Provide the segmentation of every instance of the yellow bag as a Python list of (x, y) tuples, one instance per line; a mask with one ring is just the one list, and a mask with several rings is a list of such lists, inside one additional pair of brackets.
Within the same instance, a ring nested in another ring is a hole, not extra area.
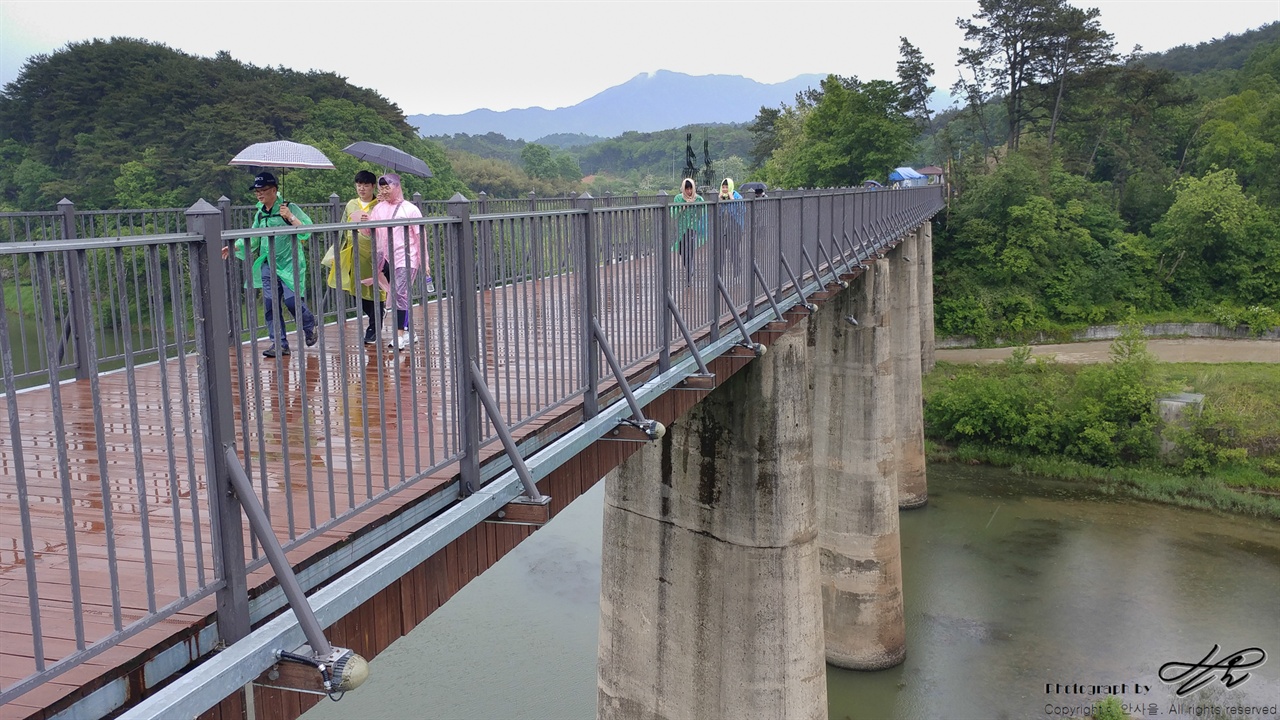
[[(338, 251), (340, 255), (342, 277), (341, 288), (348, 293), (355, 293), (355, 287), (353, 281), (354, 246), (349, 242), (343, 242), (341, 247)], [(329, 287), (338, 288), (339, 284), (337, 276), (338, 264), (335, 259), (332, 245), (321, 264), (329, 269), (328, 278)]]

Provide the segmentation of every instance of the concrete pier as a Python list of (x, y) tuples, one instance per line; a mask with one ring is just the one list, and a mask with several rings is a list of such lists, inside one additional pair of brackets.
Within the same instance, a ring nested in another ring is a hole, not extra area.
[(812, 376), (806, 320), (775, 342), (765, 356), (746, 365), (669, 428), (666, 437), (643, 448), (606, 477), (598, 678), (598, 717), (603, 719), (826, 718), (827, 710), (817, 535), (817, 512), (812, 463)]
[(918, 287), (919, 263), (917, 232), (909, 232), (887, 257), (892, 261), (892, 313), (896, 410), (896, 455), (898, 470), (899, 508), (906, 509), (921, 507), (927, 503), (927, 492), (923, 424), (919, 291)]
[(918, 289), (921, 314), (921, 357), (922, 373), (927, 374), (932, 371), (936, 364), (935, 350), (936, 350), (933, 293), (932, 219), (922, 224), (917, 233), (918, 253), (920, 257)]
[(895, 439), (896, 420), (890, 300), (892, 260), (881, 259), (815, 315), (814, 467), (820, 505), (819, 538), (827, 663), (847, 669), (876, 670), (900, 664), (906, 656)]

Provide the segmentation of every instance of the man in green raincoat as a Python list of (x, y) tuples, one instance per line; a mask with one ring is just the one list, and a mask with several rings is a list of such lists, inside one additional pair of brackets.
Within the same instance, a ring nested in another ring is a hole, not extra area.
[[(310, 238), (310, 233), (297, 233), (297, 249), (289, 236), (248, 238), (247, 246), (244, 239), (235, 240), (234, 249), (236, 257), (243, 261), (248, 253), (255, 257), (251, 274), (255, 287), (263, 289), (265, 319), (272, 345), (263, 352), (264, 357), (289, 356), (290, 352), (283, 316), (278, 307), (282, 303), (302, 326), (307, 347), (317, 342), (315, 318), (300, 297), (305, 293), (306, 259), (300, 244)], [(313, 223), (302, 209), (280, 198), (277, 179), (270, 173), (264, 172), (256, 176), (251, 187), (258, 201), (251, 228), (268, 228), (309, 225)], [(224, 257), (228, 256), (230, 249), (224, 248)], [(297, 255), (297, 267), (294, 262), (295, 251)]]

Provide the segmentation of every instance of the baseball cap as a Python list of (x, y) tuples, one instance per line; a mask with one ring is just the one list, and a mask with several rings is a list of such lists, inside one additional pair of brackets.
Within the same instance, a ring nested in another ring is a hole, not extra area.
[(278, 187), (278, 181), (272, 173), (264, 172), (257, 175), (254, 179), (251, 189), (259, 189), (270, 186)]

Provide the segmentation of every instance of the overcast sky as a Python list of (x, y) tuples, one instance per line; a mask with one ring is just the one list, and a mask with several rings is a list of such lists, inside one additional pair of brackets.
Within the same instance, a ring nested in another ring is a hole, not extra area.
[[(553, 108), (571, 105), (642, 73), (663, 69), (693, 74), (733, 74), (772, 84), (805, 73), (834, 73), (870, 79), (893, 79), (900, 35), (907, 36), (936, 68), (935, 85), (944, 90), (954, 82), (956, 48), (963, 43), (955, 18), (977, 12), (977, 0), (867, 0), (811, 2), (805, 0), (663, 1), (594, 0), (590, 2), (455, 2), (360, 0), (156, 1), (0, 0), (0, 85), (14, 80), (29, 56), (56, 51), (71, 42), (118, 36), (144, 38), (196, 56), (211, 56), (222, 49), (246, 64), (333, 72), (390, 99), (407, 114), (460, 113), (483, 107), (498, 110), (536, 106)], [(1113, 34), (1122, 53), (1139, 44), (1149, 51), (1205, 41), (1280, 20), (1280, 0), (1073, 0), (1077, 5), (1102, 8), (1102, 26)]]

